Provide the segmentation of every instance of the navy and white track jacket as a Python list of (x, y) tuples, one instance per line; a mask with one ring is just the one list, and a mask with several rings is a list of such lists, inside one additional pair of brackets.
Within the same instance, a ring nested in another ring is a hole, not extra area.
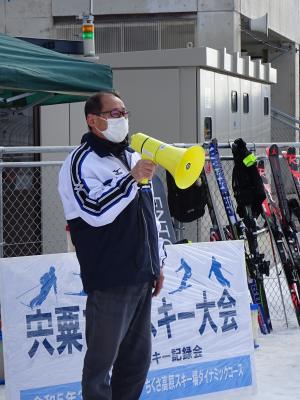
[[(101, 140), (96, 140), (90, 132), (87, 136), (89, 140), (74, 150), (66, 159), (60, 171), (59, 178), (59, 191), (63, 205), (66, 219), (69, 223), (71, 236), (80, 265), (84, 290), (88, 293), (94, 290), (101, 290), (116, 286), (132, 285), (155, 280), (159, 276), (161, 261), (165, 256), (162, 241), (158, 237), (157, 223), (154, 210), (153, 194), (151, 184), (140, 187), (135, 181), (126, 165), (120, 159), (109, 152), (105, 146), (101, 145)], [(127, 147), (124, 154), (131, 169), (141, 157)]]

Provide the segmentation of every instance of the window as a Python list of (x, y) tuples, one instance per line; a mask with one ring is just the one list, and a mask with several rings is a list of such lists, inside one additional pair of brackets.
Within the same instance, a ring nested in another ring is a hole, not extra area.
[(237, 91), (231, 91), (231, 110), (233, 113), (238, 111), (238, 100)]
[(243, 93), (243, 113), (249, 113), (249, 94), (247, 93)]
[(269, 115), (269, 99), (268, 97), (264, 97), (264, 115)]
[(204, 140), (207, 141), (211, 140), (212, 138), (212, 118), (210, 117), (205, 117), (204, 120)]

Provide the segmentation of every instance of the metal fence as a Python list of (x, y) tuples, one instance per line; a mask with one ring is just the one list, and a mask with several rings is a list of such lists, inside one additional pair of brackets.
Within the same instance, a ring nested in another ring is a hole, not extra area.
[[(53, 161), (58, 159), (63, 160), (72, 147), (58, 147), (44, 148), (40, 147), (14, 148), (0, 148), (0, 257), (13, 257), (66, 252), (67, 246), (64, 214), (57, 190), (58, 174), (62, 161)], [(276, 262), (272, 251), (269, 233), (265, 230), (258, 238), (260, 250), (270, 262), (270, 276), (265, 278), (265, 284), (272, 320), (282, 324), (295, 323), (294, 313), (283, 271), (279, 261), (279, 256), (275, 252)], [(194, 242), (209, 241), (209, 234), (211, 223), (207, 209), (205, 215), (200, 219), (188, 224), (180, 224), (175, 220), (176, 233), (178, 238), (186, 238)], [(221, 198), (214, 175), (207, 160), (206, 169), (210, 187), (223, 225), (227, 225), (226, 217)], [(227, 155), (222, 162), (229, 186), (231, 188), (231, 181), (233, 162)], [(294, 196), (293, 187), (288, 170), (282, 162), (288, 196)], [(265, 145), (252, 146), (258, 155), (263, 155)], [(158, 168), (157, 173), (162, 180), (166, 189), (165, 174), (163, 168)], [(266, 161), (267, 176), (271, 179), (268, 162)], [(263, 220), (257, 222), (263, 225)]]
[[(196, 20), (196, 14), (185, 14), (173, 16), (171, 15), (149, 16), (141, 15), (125, 16), (116, 16), (96, 18), (95, 23), (95, 45), (97, 54), (120, 52), (152, 50), (193, 47), (195, 46)], [(74, 23), (74, 19), (64, 18), (56, 18), (54, 26), (54, 33), (57, 39), (78, 40), (81, 36), (81, 22)]]

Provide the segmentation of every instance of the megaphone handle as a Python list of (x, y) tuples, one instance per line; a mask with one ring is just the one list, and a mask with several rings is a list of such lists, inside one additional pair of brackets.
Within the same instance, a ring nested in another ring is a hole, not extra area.
[(143, 180), (139, 181), (139, 184), (142, 185), (146, 185), (150, 182), (149, 181), (148, 179), (141, 179)]
[[(140, 185), (146, 185), (150, 182), (149, 181), (146, 177), (145, 179), (143, 179), (140, 181), (139, 182)], [(140, 157), (144, 160), (149, 159), (149, 157), (145, 156), (142, 152), (142, 157)]]

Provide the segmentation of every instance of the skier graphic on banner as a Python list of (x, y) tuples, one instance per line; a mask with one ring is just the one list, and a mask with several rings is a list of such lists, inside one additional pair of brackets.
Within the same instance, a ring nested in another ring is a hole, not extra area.
[[(78, 292), (65, 292), (64, 294), (68, 295), (77, 296), (87, 296), (87, 292), (86, 294), (83, 289)], [(80, 273), (77, 273), (73, 272), (73, 275), (80, 277)]]
[(219, 263), (213, 255), (212, 258), (212, 262), (209, 273), (208, 278), (211, 279), (212, 273), (214, 274), (217, 280), (222, 286), (226, 286), (230, 287), (230, 283), (224, 276), (221, 269), (229, 273), (229, 271), (225, 270), (222, 266), (220, 262)]
[(57, 278), (55, 272), (55, 267), (51, 265), (48, 272), (45, 273), (40, 277), (39, 284), (27, 290), (16, 297), (17, 299), (24, 298), (28, 296), (30, 292), (35, 291), (39, 288), (39, 294), (34, 297), (30, 300), (29, 299), (21, 301), (21, 304), (32, 309), (41, 306), (47, 298), (52, 288), (56, 296), (57, 294)]
[(56, 296), (57, 294), (57, 288), (56, 281), (57, 283), (57, 278), (55, 274), (55, 267), (52, 265), (49, 269), (49, 271), (44, 274), (40, 277), (40, 283), (32, 288), (27, 290), (15, 298), (19, 299), (22, 298), (38, 288), (40, 289), (40, 293), (31, 300), (21, 301), (21, 304), (32, 309), (41, 305), (42, 305), (47, 298), (52, 288)]
[(185, 258), (181, 258), (180, 262), (181, 262), (179, 267), (175, 272), (177, 273), (183, 269), (184, 270), (184, 274), (181, 281), (180, 285), (176, 290), (169, 292), (169, 294), (173, 294), (177, 292), (181, 292), (183, 290), (188, 288), (192, 286), (191, 284), (187, 284), (187, 281), (191, 278), (192, 274), (192, 270), (188, 263), (183, 259)]
[(57, 278), (55, 274), (55, 267), (51, 266), (48, 272), (41, 276), (40, 281), (41, 286), (40, 291), (40, 293), (30, 301), (29, 305), (31, 309), (32, 309), (41, 305), (46, 299), (52, 287), (53, 287), (55, 295), (57, 295)]

